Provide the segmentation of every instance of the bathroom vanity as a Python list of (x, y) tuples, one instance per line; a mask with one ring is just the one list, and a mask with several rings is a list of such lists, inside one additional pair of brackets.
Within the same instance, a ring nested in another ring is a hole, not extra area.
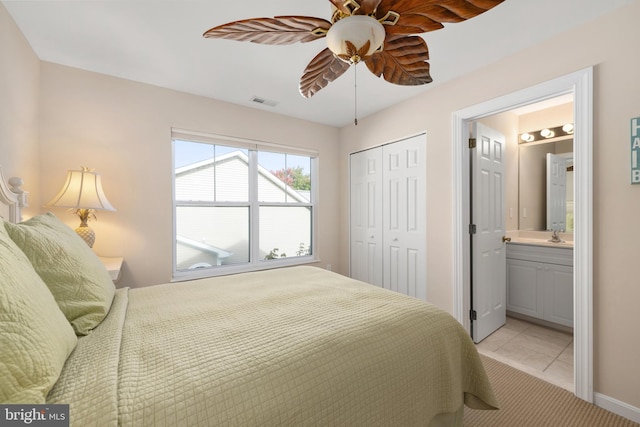
[(573, 242), (553, 243), (544, 239), (522, 238), (514, 237), (507, 245), (506, 253), (507, 279), (507, 311), (518, 314), (571, 328), (573, 327)]

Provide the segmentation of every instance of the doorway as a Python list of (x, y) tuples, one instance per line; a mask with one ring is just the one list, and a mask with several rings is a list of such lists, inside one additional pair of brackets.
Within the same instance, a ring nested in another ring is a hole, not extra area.
[(592, 177), (592, 134), (593, 68), (583, 70), (455, 112), (452, 116), (452, 129), (454, 238), (453, 270), (454, 286), (454, 315), (469, 332), (471, 265), (469, 227), (469, 174), (468, 125), (477, 119), (562, 95), (572, 94), (574, 99), (574, 146), (575, 180), (574, 271), (574, 388), (576, 397), (593, 403), (593, 381), (592, 270), (592, 196), (593, 192)]
[[(471, 321), (472, 337), (480, 352), (573, 392), (573, 172), (567, 172), (568, 164), (573, 165), (573, 135), (570, 127), (573, 122), (573, 98), (570, 94), (479, 119), (473, 123), (473, 129), (486, 129), (481, 132), (472, 132), (476, 139), (475, 150), (471, 148), (471, 219), (476, 229), (472, 236), (471, 305), (476, 314)], [(553, 234), (551, 230), (557, 230), (559, 242), (549, 242)], [(543, 138), (538, 129), (555, 129)], [(485, 147), (491, 141), (494, 155)], [(489, 315), (494, 313), (500, 314), (494, 322)], [(486, 241), (490, 241), (489, 250), (477, 250), (487, 246)], [(478, 163), (479, 158), (492, 161)]]

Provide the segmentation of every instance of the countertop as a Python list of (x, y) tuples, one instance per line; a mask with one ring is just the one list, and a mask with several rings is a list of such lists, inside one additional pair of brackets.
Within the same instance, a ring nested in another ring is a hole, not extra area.
[(574, 237), (572, 232), (560, 232), (559, 236), (562, 242), (555, 243), (550, 241), (552, 235), (552, 231), (541, 231), (519, 230), (510, 230), (506, 232), (506, 236), (511, 238), (511, 244), (543, 246), (563, 248), (574, 248), (573, 236)]

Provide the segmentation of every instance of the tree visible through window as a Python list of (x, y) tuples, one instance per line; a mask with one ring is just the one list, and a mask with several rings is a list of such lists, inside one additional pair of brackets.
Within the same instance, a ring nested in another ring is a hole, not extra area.
[(311, 186), (311, 179), (309, 174), (305, 174), (303, 167), (297, 166), (299, 167), (282, 169), (275, 171), (271, 171), (271, 173), (286, 184), (290, 186), (296, 190), (310, 190)]
[(215, 271), (228, 270), (238, 271), (266, 267), (275, 262), (286, 263), (312, 256), (314, 195), (313, 170), (315, 157), (226, 145), (174, 139), (175, 269), (177, 276), (189, 276), (197, 270), (198, 275), (217, 274)]

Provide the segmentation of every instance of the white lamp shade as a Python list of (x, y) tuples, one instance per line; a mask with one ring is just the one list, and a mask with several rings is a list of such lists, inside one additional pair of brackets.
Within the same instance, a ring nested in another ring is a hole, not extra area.
[(362, 48), (368, 40), (370, 44), (369, 51), (365, 54), (365, 58), (373, 54), (382, 44), (385, 38), (385, 30), (382, 24), (372, 17), (365, 15), (352, 15), (339, 20), (332, 25), (326, 36), (327, 46), (335, 55), (347, 55), (348, 50), (345, 41), (351, 42), (357, 49)]
[(59, 193), (44, 206), (50, 206), (72, 208), (116, 211), (106, 197), (102, 188), (100, 174), (88, 170), (84, 167), (83, 170), (69, 170), (66, 181)]

